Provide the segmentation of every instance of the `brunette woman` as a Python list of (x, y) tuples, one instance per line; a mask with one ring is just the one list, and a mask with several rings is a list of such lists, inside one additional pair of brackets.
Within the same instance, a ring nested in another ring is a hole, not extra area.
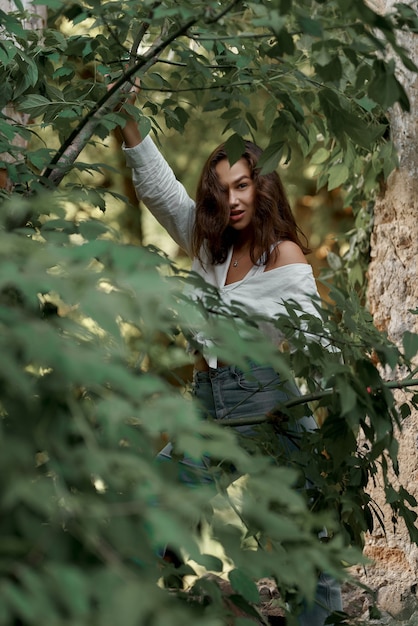
[[(192, 269), (217, 288), (224, 303), (237, 302), (250, 314), (273, 320), (286, 312), (285, 302), (296, 301), (303, 311), (318, 315), (312, 300), (318, 297), (312, 269), (304, 257), (308, 251), (291, 211), (282, 183), (277, 173), (261, 174), (257, 164), (262, 152), (255, 144), (246, 141), (244, 154), (231, 166), (223, 144), (214, 150), (204, 166), (197, 189), (196, 202), (191, 199), (183, 186), (177, 179), (149, 136), (142, 140), (136, 122), (130, 118), (122, 130), (127, 165), (132, 169), (133, 180), (138, 196), (181, 248), (192, 257)], [(203, 412), (216, 419), (231, 419), (265, 414), (298, 390), (289, 382), (285, 387), (273, 368), (252, 361), (250, 354), (246, 368), (239, 368), (232, 363), (217, 360), (213, 339), (198, 332), (193, 339), (194, 353), (194, 394)], [(332, 611), (341, 610), (341, 598), (338, 584), (325, 573), (319, 577), (315, 607), (306, 609), (299, 617), (299, 626), (322, 626)], [(282, 337), (277, 326), (267, 321), (259, 326), (268, 338), (279, 346)], [(316, 429), (313, 416), (307, 416), (296, 422), (295, 431)], [(254, 436), (253, 426), (239, 427), (241, 435)], [(279, 445), (290, 449), (292, 438), (280, 437)], [(163, 458), (170, 458), (171, 448), (170, 444), (159, 454)]]

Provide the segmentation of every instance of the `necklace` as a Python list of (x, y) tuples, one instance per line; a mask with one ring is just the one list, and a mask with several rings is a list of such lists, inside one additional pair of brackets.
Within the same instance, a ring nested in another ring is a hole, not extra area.
[(237, 267), (240, 260), (246, 255), (248, 251), (246, 251), (240, 256), (234, 260), (232, 264), (235, 269)]

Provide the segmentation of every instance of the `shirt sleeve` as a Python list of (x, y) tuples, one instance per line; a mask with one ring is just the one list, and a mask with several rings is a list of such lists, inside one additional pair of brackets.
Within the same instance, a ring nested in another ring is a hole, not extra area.
[(127, 166), (132, 169), (132, 177), (138, 199), (141, 200), (179, 246), (192, 256), (192, 233), (195, 214), (195, 202), (189, 196), (183, 185), (177, 180), (171, 168), (148, 135), (141, 143), (132, 148), (123, 147)]

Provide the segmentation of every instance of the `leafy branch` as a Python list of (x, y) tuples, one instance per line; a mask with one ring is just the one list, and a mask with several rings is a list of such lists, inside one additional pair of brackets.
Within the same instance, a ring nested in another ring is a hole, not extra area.
[[(62, 145), (41, 177), (57, 187), (78, 156), (87, 144), (103, 116), (114, 108), (119, 100), (119, 92), (126, 93), (130, 91), (134, 77), (141, 71), (145, 73), (158, 59), (160, 54), (174, 41), (186, 33), (194, 25), (203, 17), (199, 14), (197, 17), (190, 19), (169, 35), (154, 43), (150, 50), (125, 70), (121, 76), (98, 101), (84, 117)], [(206, 24), (212, 24), (223, 18), (240, 0), (233, 0), (230, 4), (217, 14), (204, 20)], [(135, 38), (131, 54), (131, 60), (136, 57), (136, 49), (145, 31), (143, 26)]]
[[(174, 40), (185, 32), (186, 25), (178, 30), (162, 42), (151, 48), (149, 52), (139, 61), (125, 70), (121, 76), (98, 101), (80, 122), (57, 152), (50, 165), (43, 174), (43, 178), (48, 180), (57, 186), (61, 181), (70, 167), (89, 141), (100, 121), (101, 117), (113, 109), (119, 101), (119, 92), (128, 93), (132, 87), (132, 80), (139, 71), (144, 71), (153, 65), (162, 51)], [(187, 27), (196, 22), (196, 20), (190, 20)]]

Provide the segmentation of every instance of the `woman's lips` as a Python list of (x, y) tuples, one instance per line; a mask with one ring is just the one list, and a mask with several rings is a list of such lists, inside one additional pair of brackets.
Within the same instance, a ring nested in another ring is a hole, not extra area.
[(243, 217), (245, 213), (245, 211), (241, 210), (239, 211), (235, 211), (230, 213), (230, 221), (234, 221), (233, 222), (237, 221)]

